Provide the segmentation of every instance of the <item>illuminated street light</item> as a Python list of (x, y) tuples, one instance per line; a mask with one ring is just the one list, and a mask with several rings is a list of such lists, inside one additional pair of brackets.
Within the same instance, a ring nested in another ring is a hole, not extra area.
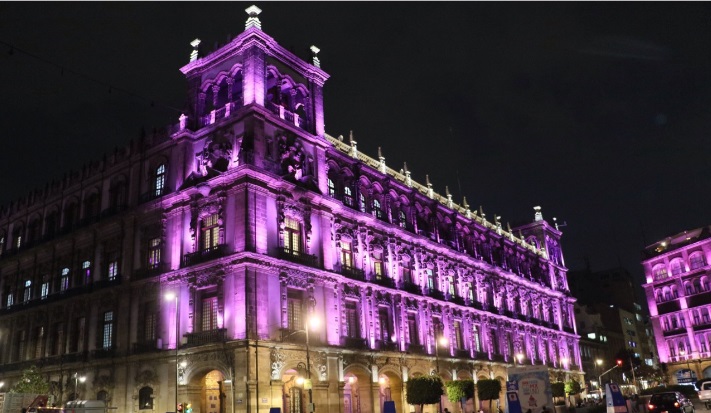
[(165, 294), (165, 299), (168, 301), (174, 301), (175, 305), (175, 371), (175, 403), (174, 405), (177, 412), (178, 404), (178, 397), (179, 375), (178, 351), (179, 341), (178, 337), (179, 335), (179, 299), (177, 294), (171, 291)]

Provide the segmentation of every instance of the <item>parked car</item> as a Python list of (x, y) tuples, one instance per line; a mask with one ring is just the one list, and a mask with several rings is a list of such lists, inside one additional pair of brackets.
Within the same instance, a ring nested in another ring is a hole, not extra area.
[(711, 409), (711, 381), (704, 381), (698, 384), (699, 388), (698, 392), (699, 398), (704, 404), (706, 409)]
[(694, 413), (695, 411), (692, 402), (680, 392), (665, 392), (653, 394), (649, 401), (648, 408), (649, 413)]

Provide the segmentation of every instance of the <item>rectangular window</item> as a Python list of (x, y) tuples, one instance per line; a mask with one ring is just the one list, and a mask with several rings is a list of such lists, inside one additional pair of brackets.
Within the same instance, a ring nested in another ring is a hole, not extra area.
[(44, 344), (45, 334), (45, 330), (43, 326), (37, 328), (36, 337), (35, 349), (35, 353), (34, 358), (38, 359), (43, 357)]
[(154, 195), (157, 197), (161, 196), (163, 193), (165, 185), (166, 169), (165, 164), (160, 164), (156, 169), (155, 186), (155, 190)]
[(108, 267), (108, 278), (111, 282), (112, 281), (116, 279), (119, 273), (119, 269), (118, 260), (109, 262)]
[(360, 320), (358, 312), (358, 306), (356, 302), (348, 300), (350, 301), (346, 301), (346, 335), (351, 338), (360, 338)]
[(379, 325), (378, 338), (384, 343), (389, 343), (391, 340), (391, 329), (390, 322), (389, 309), (385, 307), (378, 307), (378, 317)]
[(65, 322), (55, 324), (55, 339), (53, 353), (55, 355), (63, 355), (65, 347)]
[(201, 233), (201, 243), (202, 251), (209, 251), (215, 248), (219, 245), (219, 214), (213, 214), (206, 217), (202, 220)]
[(285, 250), (290, 253), (297, 255), (301, 252), (301, 223), (298, 221), (290, 217), (285, 217), (284, 240), (284, 244)]
[(373, 252), (372, 256), (373, 262), (373, 272), (378, 280), (384, 277), (383, 253), (381, 252)]
[(455, 342), (456, 348), (457, 349), (464, 349), (464, 343), (462, 334), (461, 323), (460, 321), (454, 321), (454, 329), (456, 344)]
[(82, 264), (82, 271), (85, 279), (84, 283), (89, 283), (91, 280), (91, 263), (89, 260), (85, 260)]
[(412, 270), (410, 267), (410, 262), (406, 262), (408, 263), (402, 263), (401, 266), (402, 281), (405, 283), (409, 283), (411, 284), (413, 283), (412, 276)]
[(351, 245), (349, 242), (341, 242), (341, 263), (342, 267), (349, 268), (353, 268), (353, 263)]
[(42, 283), (41, 288), (41, 299), (45, 299), (48, 297), (50, 284), (48, 281), (46, 281)]
[(329, 196), (335, 198), (336, 193), (335, 189), (335, 185), (332, 179), (330, 178), (328, 178), (328, 190)]
[(202, 300), (202, 331), (208, 331), (217, 329), (217, 297), (209, 297)]
[(427, 269), (425, 270), (427, 285), (428, 291), (438, 290), (438, 286), (437, 284), (435, 275), (433, 270), (431, 269)]
[(414, 345), (418, 345), (420, 344), (418, 324), (417, 321), (417, 313), (408, 312), (407, 317), (408, 330), (409, 330), (410, 343)]
[(6, 308), (9, 308), (13, 306), (14, 302), (14, 297), (12, 291), (11, 291), (7, 293), (6, 304)]
[(305, 325), (304, 323), (302, 311), (302, 304), (303, 304), (301, 291), (289, 290), (287, 294), (287, 325), (289, 330), (299, 330), (303, 329)]
[(111, 349), (113, 345), (113, 311), (108, 311), (104, 313), (102, 331), (102, 348), (105, 350)]
[(32, 297), (31, 291), (31, 287), (32, 283), (30, 280), (26, 280), (25, 283), (23, 298), (23, 302), (26, 303), (30, 301)]
[(448, 277), (448, 292), (451, 297), (457, 297), (456, 284), (455, 286), (454, 278), (452, 277)]
[(472, 338), (474, 347), (474, 351), (481, 352), (481, 342), (480, 333), (478, 327), (475, 325), (472, 330)]
[(17, 361), (21, 361), (25, 360), (26, 354), (26, 332), (23, 330), (18, 332), (17, 351), (16, 357), (15, 360)]
[(148, 264), (148, 269), (156, 269), (159, 267), (161, 260), (161, 239), (157, 237), (149, 239)]
[(84, 350), (85, 337), (86, 327), (86, 320), (84, 317), (80, 317), (76, 319), (73, 326), (74, 332), (70, 337), (70, 352), (80, 352)]
[(150, 342), (156, 339), (156, 327), (157, 317), (155, 312), (148, 310), (150, 311), (145, 314), (144, 331), (143, 337), (146, 342)]
[(66, 267), (61, 270), (60, 289), (60, 291), (65, 291), (69, 289), (69, 279), (70, 281), (69, 273), (70, 271), (68, 267)]

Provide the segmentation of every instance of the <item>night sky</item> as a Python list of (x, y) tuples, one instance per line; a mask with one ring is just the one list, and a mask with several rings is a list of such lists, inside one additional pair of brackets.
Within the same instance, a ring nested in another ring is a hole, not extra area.
[[(415, 180), (423, 183), (428, 173), (436, 191), (443, 194), (447, 184), (459, 204), (463, 194), (474, 209), (481, 205), (490, 221), (496, 213), (512, 224), (533, 220), (533, 206), (541, 205), (544, 217), (566, 223), (562, 242), (568, 268), (584, 268), (586, 257), (595, 271), (621, 264), (640, 277), (641, 248), (675, 232), (711, 224), (708, 177), (711, 173), (711, 11), (709, 3), (608, 2), (600, 3), (384, 3), (258, 2), (263, 30), (300, 57), (309, 58), (308, 46), (317, 45), (322, 68), (332, 76), (325, 86), (326, 131), (333, 136), (355, 134), (359, 150), (375, 158), (380, 145), (388, 165), (399, 170), (405, 161)], [(185, 102), (185, 81), (178, 69), (188, 63), (192, 39), (200, 37), (207, 52), (243, 31), (248, 2), (201, 3), (27, 3), (5, 2), (0, 4), (0, 134), (3, 144), (0, 152), (1, 202), (3, 206), (52, 180), (139, 137), (142, 131), (175, 123)]]

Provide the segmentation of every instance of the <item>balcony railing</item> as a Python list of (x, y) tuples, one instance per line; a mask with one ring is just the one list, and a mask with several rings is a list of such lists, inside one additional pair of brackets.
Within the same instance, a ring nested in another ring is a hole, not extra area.
[(227, 333), (226, 335), (227, 330), (223, 328), (221, 329), (217, 329), (185, 334), (186, 340), (186, 344), (182, 347), (189, 347), (202, 345), (216, 343), (222, 343), (226, 341)]
[(227, 252), (227, 244), (221, 244), (215, 246), (208, 249), (201, 250), (193, 253), (185, 254), (183, 257), (182, 267), (186, 267), (225, 256)]
[(426, 294), (429, 297), (441, 300), (444, 300), (444, 296), (443, 292), (440, 291), (435, 289), (431, 289), (433, 290), (428, 290)]
[(366, 339), (360, 338), (346, 337), (342, 337), (343, 346), (347, 348), (358, 349), (367, 349), (368, 347)]
[(114, 356), (116, 352), (114, 348), (101, 348), (103, 349), (98, 349), (91, 351), (91, 357), (94, 358), (107, 358), (112, 357)]
[(414, 283), (406, 282), (405, 281), (402, 285), (402, 290), (413, 294), (422, 295), (422, 292), (420, 286)]
[(157, 351), (161, 350), (157, 346), (156, 340), (145, 340), (147, 341), (132, 343), (132, 353), (135, 354), (151, 352)]
[(365, 272), (362, 270), (354, 267), (344, 266), (340, 266), (339, 272), (343, 275), (351, 279), (361, 281), (365, 281)]
[(167, 263), (162, 263), (162, 262), (152, 267), (148, 267), (135, 270), (131, 278), (133, 280), (137, 280), (149, 278), (163, 273), (168, 271), (168, 267)]
[(370, 281), (373, 283), (386, 287), (390, 288), (394, 288), (395, 287), (395, 283), (393, 279), (383, 275), (378, 278), (379, 277), (375, 277)]
[(266, 108), (273, 113), (278, 116), (282, 119), (298, 127), (303, 129), (305, 127), (305, 123), (304, 119), (297, 114), (291, 112), (287, 110), (281, 105), (277, 105), (272, 102), (266, 102)]
[(448, 301), (454, 303), (454, 304), (463, 305), (465, 304), (464, 301), (463, 297), (457, 296), (450, 296), (448, 299)]
[(318, 267), (318, 257), (314, 255), (307, 254), (301, 251), (294, 250), (287, 248), (279, 248), (278, 251), (278, 258), (286, 260), (296, 263), (316, 268)]
[(410, 353), (417, 354), (425, 354), (425, 348), (423, 345), (419, 344), (410, 343), (407, 347), (407, 351)]

